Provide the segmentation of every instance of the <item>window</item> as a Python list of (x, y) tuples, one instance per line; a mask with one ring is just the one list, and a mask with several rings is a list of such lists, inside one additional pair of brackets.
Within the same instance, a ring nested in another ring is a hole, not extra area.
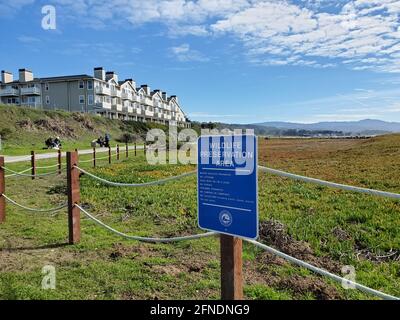
[(45, 83), (45, 90), (48, 91), (49, 91), (49, 83)]
[(88, 95), (87, 101), (88, 99), (88, 105), (93, 105), (94, 100), (93, 95)]
[(79, 81), (79, 89), (84, 89), (84, 81), (80, 80), (82, 81)]
[(91, 80), (90, 79), (87, 83), (87, 89), (89, 90), (93, 90), (93, 81)]
[(50, 103), (50, 97), (48, 96), (46, 96), (45, 100), (46, 98), (46, 104), (49, 105)]
[(79, 104), (85, 104), (85, 96), (84, 95), (80, 95), (79, 98)]

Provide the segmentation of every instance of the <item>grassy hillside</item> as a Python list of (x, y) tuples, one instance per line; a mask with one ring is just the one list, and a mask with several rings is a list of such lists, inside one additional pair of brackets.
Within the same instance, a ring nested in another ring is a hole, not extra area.
[[(8, 204), (8, 220), (0, 229), (0, 299), (219, 299), (219, 243), (216, 237), (174, 244), (146, 244), (122, 239), (100, 228), (89, 220), (82, 218), (82, 242), (75, 246), (67, 246), (67, 220), (64, 210), (57, 214), (29, 214)], [(266, 174), (259, 174), (260, 241), (289, 254), (340, 275), (344, 265), (354, 266), (357, 282), (400, 297), (400, 207), (398, 201), (353, 193), (289, 180)], [(353, 140), (324, 140), (282, 139), (260, 140), (260, 163), (276, 168), (329, 180), (396, 192), (400, 192), (400, 135), (391, 135), (363, 141)], [(145, 236), (173, 236), (197, 233), (196, 177), (193, 176), (161, 186), (137, 189), (106, 187), (84, 175), (81, 179), (81, 192), (82, 204), (99, 219), (126, 233)], [(246, 243), (244, 249), (245, 299), (372, 299), (372, 297), (353, 290), (345, 290), (338, 284), (288, 263)], [(95, 174), (114, 181), (135, 182), (149, 181), (193, 170), (193, 166), (167, 165), (149, 166), (142, 154), (110, 165), (104, 160), (97, 169), (89, 169), (90, 163), (80, 164)], [(7, 194), (23, 204), (38, 208), (54, 207), (66, 200), (65, 189), (66, 181), (64, 176), (40, 178), (38, 180), (7, 178)], [(41, 290), (42, 267), (50, 264), (57, 268), (57, 290)], [(12, 169), (22, 170), (27, 164), (13, 164)], [(55, 161), (45, 160), (44, 165)]]
[(141, 135), (145, 134), (150, 128), (156, 127), (165, 129), (165, 126), (131, 121), (112, 120), (93, 115), (78, 113), (72, 113), (61, 111), (52, 111), (36, 110), (28, 108), (0, 105), (0, 134), (2, 138), (2, 147), (1, 154), (12, 155), (27, 154), (31, 150), (40, 151), (44, 146), (44, 142), (47, 138), (52, 137), (60, 136), (63, 142), (64, 149), (80, 148), (89, 149), (91, 141), (106, 133), (110, 133), (114, 142), (125, 133)]

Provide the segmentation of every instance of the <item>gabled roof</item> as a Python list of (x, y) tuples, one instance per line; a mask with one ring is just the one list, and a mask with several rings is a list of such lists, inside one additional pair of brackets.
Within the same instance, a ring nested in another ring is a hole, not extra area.
[(127, 80), (121, 81), (119, 81), (119, 85), (122, 87), (125, 85), (129, 85), (133, 90), (134, 91), (136, 92), (136, 87), (132, 85), (132, 81), (134, 80), (128, 79)]
[(162, 95), (160, 91), (152, 91), (154, 92), (150, 92), (152, 93), (150, 94), (152, 98), (156, 95), (158, 95), (161, 100), (163, 100)]

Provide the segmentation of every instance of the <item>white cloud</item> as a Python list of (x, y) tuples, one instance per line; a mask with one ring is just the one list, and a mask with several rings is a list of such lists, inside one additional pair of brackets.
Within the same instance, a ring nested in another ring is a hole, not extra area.
[[(60, 15), (76, 20), (81, 25), (94, 28), (104, 27), (110, 24), (138, 26), (149, 23), (156, 23), (166, 26), (167, 35), (174, 37), (234, 35), (243, 45), (249, 61), (263, 65), (297, 65), (313, 67), (331, 67), (342, 63), (347, 67), (356, 70), (370, 70), (386, 72), (400, 72), (400, 26), (399, 22), (400, 0), (212, 0), (98, 0), (94, 1), (82, 0), (54, 0), (49, 2), (55, 4)], [(0, 8), (14, 11), (34, 0), (17, 0), (0, 4)], [(194, 52), (194, 60), (202, 59)]]
[(205, 62), (210, 60), (206, 57), (200, 52), (191, 48), (189, 44), (184, 44), (175, 47), (171, 47), (169, 50), (173, 57), (174, 57), (181, 62), (188, 62), (190, 61)]
[(20, 36), (16, 39), (19, 41), (26, 44), (29, 44), (38, 43), (42, 41), (38, 38), (30, 36), (23, 35), (21, 36)]

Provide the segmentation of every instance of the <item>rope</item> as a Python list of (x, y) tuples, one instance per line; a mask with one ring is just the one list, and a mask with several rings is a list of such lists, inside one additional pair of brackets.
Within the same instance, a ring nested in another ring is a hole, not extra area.
[(381, 292), (349, 280), (338, 276), (329, 272), (325, 270), (314, 266), (308, 263), (288, 255), (268, 246), (253, 240), (244, 239), (248, 242), (252, 244), (284, 259), (299, 266), (303, 267), (321, 275), (325, 276), (331, 279), (341, 283), (346, 283), (353, 286), (359, 290), (364, 292), (381, 298), (385, 300), (400, 300), (400, 298), (390, 295)]
[(40, 167), (36, 166), (36, 169), (47, 169), (57, 167), (59, 166), (59, 164), (55, 164), (55, 165), (46, 166)]
[[(31, 175), (33, 174), (28, 174), (20, 173), (5, 167), (2, 167), (4, 170), (12, 173), (16, 176), (33, 177), (41, 177), (48, 176), (56, 174), (58, 174), (58, 170), (54, 172), (39, 174)], [(31, 167), (30, 171), (32, 169)], [(28, 171), (27, 169), (26, 171)]]
[(79, 160), (79, 163), (86, 163), (93, 162), (93, 159), (88, 159), (90, 160)]
[(99, 181), (112, 186), (125, 187), (142, 187), (149, 186), (158, 185), (166, 183), (170, 181), (176, 180), (189, 176), (193, 175), (197, 172), (196, 171), (185, 173), (181, 175), (167, 178), (155, 181), (143, 183), (124, 183), (114, 182), (101, 178), (90, 173), (76, 166), (74, 167), (83, 173)]
[(15, 201), (4, 194), (1, 194), (4, 198), (14, 205), (28, 211), (35, 212), (39, 212), (43, 213), (60, 211), (68, 206), (68, 204), (65, 204), (61, 206), (55, 208), (49, 209), (40, 209), (30, 208), (20, 204)]
[(289, 173), (279, 170), (269, 168), (265, 167), (259, 166), (260, 171), (296, 180), (299, 180), (304, 182), (308, 182), (324, 186), (336, 188), (343, 190), (357, 192), (371, 195), (384, 197), (396, 199), (400, 199), (400, 194), (371, 189), (359, 187), (330, 182), (322, 180), (303, 176)]
[[(109, 159), (109, 158), (107, 155), (106, 157), (102, 157), (100, 158), (96, 157), (96, 161), (99, 160)], [(91, 159), (91, 161), (92, 161), (92, 160)], [(81, 162), (81, 161), (80, 160), (80, 162)]]
[[(23, 171), (19, 172), (18, 173), (18, 174), (22, 174), (31, 170), (32, 170), (32, 166), (31, 168), (29, 168)], [(11, 175), (6, 175), (5, 178), (16, 176), (18, 175), (16, 174), (9, 174)], [(4, 170), (4, 167), (3, 168)]]
[(135, 240), (143, 242), (156, 243), (168, 243), (189, 240), (193, 240), (213, 236), (218, 233), (213, 232), (209, 232), (201, 234), (186, 236), (167, 238), (155, 238), (135, 236), (128, 235), (116, 230), (102, 222), (89, 213), (87, 211), (77, 204), (74, 205), (79, 208), (87, 217), (95, 222), (99, 225), (108, 230), (120, 236), (130, 240)]

